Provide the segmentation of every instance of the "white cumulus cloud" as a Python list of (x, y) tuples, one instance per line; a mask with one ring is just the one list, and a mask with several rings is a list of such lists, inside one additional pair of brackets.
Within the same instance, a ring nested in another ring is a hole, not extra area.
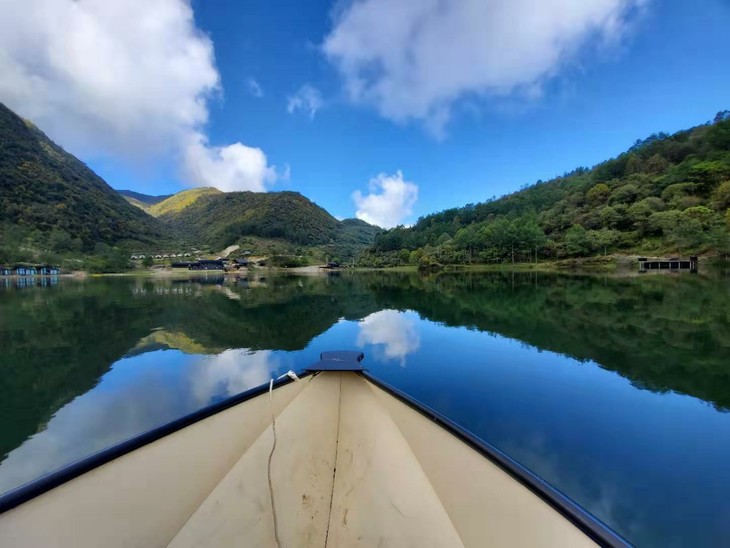
[(339, 70), (352, 100), (373, 105), (384, 117), (397, 121), (419, 120), (434, 132), (440, 132), (448, 121), (453, 103), (466, 95), (505, 95), (519, 90), (527, 96), (539, 95), (540, 86), (595, 40), (613, 42), (621, 38), (626, 28), (649, 0), (404, 0), (360, 0), (351, 2), (335, 16), (334, 27), (321, 45), (325, 54)]
[[(225, 173), (242, 174), (241, 178), (224, 181), (228, 188), (246, 189), (267, 178), (271, 168), (256, 162), (241, 170), (240, 143), (219, 149), (211, 147), (207, 154), (218, 162), (198, 162), (201, 150), (209, 147), (206, 139), (200, 137), (208, 120), (208, 100), (221, 94), (220, 76), (215, 64), (213, 42), (197, 27), (189, 0), (126, 0), (119, 2), (104, 0), (25, 0), (20, 6), (16, 0), (0, 0), (0, 100), (23, 116), (29, 118), (66, 148), (78, 154), (122, 157), (134, 161), (164, 157), (182, 159), (187, 184), (219, 186), (214, 173), (202, 171), (207, 165)], [(220, 163), (233, 162), (234, 166), (221, 170)], [(259, 172), (252, 176), (254, 165), (259, 166)]]
[(317, 112), (324, 104), (320, 91), (316, 88), (308, 84), (304, 84), (294, 95), (287, 97), (287, 111), (291, 114), (301, 110), (309, 114), (310, 118), (314, 118)]
[[(249, 147), (239, 142), (224, 147), (212, 147), (208, 145), (204, 136), (196, 133), (191, 139), (184, 152), (184, 166), (190, 180), (195, 181), (198, 186), (213, 186), (223, 191), (247, 190), (260, 192), (266, 190), (266, 185), (277, 180), (278, 176), (276, 169), (268, 165), (266, 156), (262, 150), (258, 148)], [(288, 167), (285, 175), (288, 179)]]
[(410, 215), (418, 196), (418, 187), (415, 183), (404, 180), (402, 172), (398, 170), (393, 176), (382, 173), (369, 181), (369, 194), (364, 195), (358, 190), (353, 193), (353, 197), (356, 207), (356, 217), (369, 223), (385, 228), (390, 228), (402, 223), (404, 219)]

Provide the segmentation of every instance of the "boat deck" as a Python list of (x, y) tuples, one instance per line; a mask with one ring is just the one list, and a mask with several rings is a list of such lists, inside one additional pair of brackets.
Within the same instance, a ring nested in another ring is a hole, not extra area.
[[(273, 390), (272, 402), (265, 393), (142, 447), (66, 483), (0, 515), (0, 544), (18, 546), (260, 546), (307, 547), (382, 546), (412, 547), (555, 546), (565, 547), (595, 545), (589, 537), (521, 483), (444, 429), (354, 372), (324, 372)], [(269, 464), (273, 444), (272, 411), (275, 415), (276, 446)]]

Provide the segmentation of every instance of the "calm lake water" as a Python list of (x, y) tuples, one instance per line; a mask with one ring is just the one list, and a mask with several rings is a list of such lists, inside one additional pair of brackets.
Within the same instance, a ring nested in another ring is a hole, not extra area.
[(4, 492), (98, 450), (247, 389), (267, 382), (270, 377), (314, 363), (322, 350), (362, 349), (371, 372), (439, 411), (521, 462), (636, 544), (647, 546), (730, 545), (730, 278), (727, 274), (638, 277), (619, 279), (526, 273), (418, 275), (377, 273), (307, 276), (272, 276), (258, 273), (239, 279), (212, 276), (181, 280), (113, 278), (24, 285), (0, 282), (0, 492)]

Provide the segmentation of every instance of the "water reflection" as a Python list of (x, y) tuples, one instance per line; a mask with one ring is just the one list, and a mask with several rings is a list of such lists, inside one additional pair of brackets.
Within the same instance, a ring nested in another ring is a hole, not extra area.
[(45, 276), (13, 277), (0, 276), (0, 288), (7, 289), (15, 288), (16, 289), (21, 289), (39, 286), (40, 287), (48, 287), (57, 285), (60, 280), (60, 276)]
[(0, 466), (0, 492), (8, 490), (97, 451), (218, 401), (264, 383), (277, 374), (284, 360), (271, 351), (252, 351), (245, 349), (234, 349), (210, 356), (187, 355), (179, 351), (156, 351), (120, 360), (100, 380), (97, 386), (63, 406), (43, 428), (10, 453)]
[(411, 312), (407, 313), (394, 310), (382, 310), (366, 317), (359, 323), (359, 332), (356, 345), (362, 349), (365, 345), (374, 345), (373, 352), (369, 355), (375, 359), (397, 359), (402, 367), (406, 365), (406, 356), (418, 350), (420, 346), (420, 336), (416, 328), (417, 315)]
[(57, 285), (0, 288), (0, 492), (99, 449), (268, 380), (291, 368), (297, 370), (315, 361), (322, 350), (362, 348), (371, 372), (419, 399), (513, 456), (638, 544), (661, 546), (723, 544), (728, 538), (730, 471), (725, 462), (730, 450), (730, 280), (726, 277), (650, 277), (622, 279), (526, 274), (450, 274), (424, 277), (382, 272), (335, 276), (200, 277), (187, 280), (139, 279), (62, 280)]
[(217, 355), (204, 357), (191, 372), (190, 382), (195, 402), (191, 407), (201, 407), (209, 404), (217, 400), (221, 400), (267, 382), (272, 378), (273, 374), (281, 369), (281, 359), (271, 351), (252, 351), (245, 349), (229, 349)]

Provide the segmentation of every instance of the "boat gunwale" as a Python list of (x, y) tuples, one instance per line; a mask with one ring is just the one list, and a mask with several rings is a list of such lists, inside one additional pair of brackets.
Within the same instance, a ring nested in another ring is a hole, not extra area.
[[(625, 547), (632, 545), (612, 529), (557, 489), (496, 447), (474, 435), (437, 411), (373, 375), (366, 370), (352, 371), (359, 375), (459, 439), (508, 474), (557, 511), (592, 540), (602, 546)], [(237, 405), (269, 392), (269, 383), (248, 390), (108, 447), (16, 488), (0, 496), (0, 515), (96, 468)], [(295, 380), (287, 376), (273, 382), (273, 389), (290, 384)], [(321, 372), (304, 369), (297, 377), (304, 378)]]
[(430, 407), (364, 370), (358, 372), (362, 377), (456, 437), (507, 473), (558, 512), (597, 544), (610, 547), (632, 547), (630, 543), (619, 534), (567, 496), (495, 446), (481, 439)]
[[(249, 400), (267, 393), (269, 389), (269, 383), (265, 383), (198, 410), (89, 455), (0, 495), (0, 515), (92, 470), (194, 424)], [(273, 382), (273, 389), (295, 382), (291, 377), (286, 376)], [(297, 374), (299, 379), (309, 376), (313, 373), (305, 370)]]

